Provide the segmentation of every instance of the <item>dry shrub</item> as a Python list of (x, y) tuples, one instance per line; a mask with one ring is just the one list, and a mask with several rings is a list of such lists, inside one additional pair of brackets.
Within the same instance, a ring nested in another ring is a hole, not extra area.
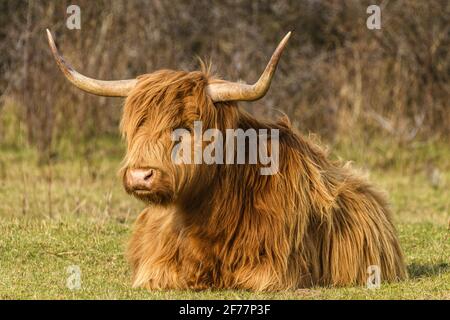
[(277, 109), (287, 113), (300, 130), (317, 132), (329, 142), (356, 137), (368, 140), (379, 134), (401, 142), (440, 137), (448, 138), (450, 134), (450, 114), (448, 106), (450, 2), (443, 0), (382, 2), (382, 30), (367, 30), (366, 23), (368, 1), (264, 1), (252, 2), (241, 0), (211, 1), (129, 1), (121, 0), (96, 2), (81, 0), (76, 3), (81, 9), (82, 29), (72, 31), (65, 27), (66, 9), (70, 1), (37, 1), (21, 2), (5, 0), (0, 3), (0, 35), (1, 63), (0, 86), (3, 96), (13, 97), (21, 105), (19, 116), (28, 129), (28, 141), (46, 155), (68, 136), (75, 145), (88, 146), (95, 137), (107, 133), (116, 133), (122, 100), (92, 97), (69, 86), (54, 64), (45, 40), (45, 28), (50, 27), (67, 59), (83, 73), (97, 78), (110, 79), (126, 78), (163, 68), (190, 70), (199, 69), (195, 56), (210, 58), (219, 74), (228, 79), (254, 81), (260, 73), (275, 45), (288, 30), (294, 30), (294, 35), (283, 58), (272, 89), (264, 100), (248, 105), (253, 113), (270, 116), (278, 115)]

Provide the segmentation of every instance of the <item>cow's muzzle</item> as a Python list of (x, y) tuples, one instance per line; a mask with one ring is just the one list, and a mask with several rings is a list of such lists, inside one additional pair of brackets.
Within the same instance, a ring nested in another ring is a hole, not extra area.
[(124, 177), (125, 187), (129, 193), (130, 192), (137, 193), (142, 192), (144, 193), (152, 190), (153, 179), (155, 174), (155, 170), (147, 168), (140, 168), (136, 169), (132, 168), (128, 168)]

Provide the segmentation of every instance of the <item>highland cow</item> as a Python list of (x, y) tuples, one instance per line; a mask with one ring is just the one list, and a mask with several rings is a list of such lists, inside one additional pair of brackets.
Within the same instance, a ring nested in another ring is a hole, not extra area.
[[(206, 67), (194, 72), (163, 70), (141, 76), (136, 79), (116, 81), (102, 81), (83, 76), (70, 67), (59, 54), (48, 30), (49, 45), (57, 62), (67, 78), (78, 88), (97, 95), (126, 97), (121, 124), (121, 130), (127, 142), (127, 151), (121, 171), (125, 190), (146, 203), (146, 208), (137, 218), (127, 254), (133, 273), (133, 286), (151, 289), (200, 289), (215, 288), (246, 289), (254, 291), (292, 289), (314, 286), (335, 286), (358, 285), (366, 283), (368, 267), (374, 265), (379, 267), (382, 281), (396, 281), (407, 277), (400, 246), (385, 197), (363, 177), (347, 165), (330, 160), (326, 152), (317, 144), (294, 131), (286, 116), (274, 121), (258, 120), (240, 108), (237, 101), (252, 101), (263, 97), (267, 91), (282, 52), (288, 41), (290, 32), (280, 43), (259, 80), (253, 85), (223, 81), (211, 76)], [(179, 128), (192, 129), (194, 121), (201, 121), (204, 129), (277, 129), (279, 133), (279, 173), (272, 175), (260, 175), (261, 164), (175, 164), (170, 157), (174, 144), (170, 133)]]

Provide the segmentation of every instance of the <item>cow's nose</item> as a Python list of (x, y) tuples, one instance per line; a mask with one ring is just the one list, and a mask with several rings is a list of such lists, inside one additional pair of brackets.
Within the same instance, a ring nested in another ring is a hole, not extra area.
[(146, 190), (151, 190), (152, 180), (154, 174), (154, 170), (152, 169), (131, 169), (131, 168), (127, 170), (127, 181), (129, 186), (133, 191)]

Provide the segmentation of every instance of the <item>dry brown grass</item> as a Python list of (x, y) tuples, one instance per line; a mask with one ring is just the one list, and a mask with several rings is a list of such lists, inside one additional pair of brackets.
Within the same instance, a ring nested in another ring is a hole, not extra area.
[(276, 109), (286, 112), (303, 132), (317, 132), (329, 142), (358, 137), (365, 143), (376, 135), (402, 143), (433, 138), (448, 139), (450, 132), (449, 92), (448, 88), (450, 64), (449, 49), (450, 3), (444, 0), (420, 1), (382, 1), (382, 30), (374, 31), (366, 29), (366, 9), (370, 2), (353, 0), (342, 3), (330, 0), (287, 2), (266, 0), (253, 3), (246, 1), (156, 1), (101, 1), (94, 4), (88, 0), (78, 1), (82, 14), (82, 29), (71, 31), (65, 27), (65, 11), (70, 1), (40, 1), (20, 2), (9, 0), (2, 2), (0, 19), (6, 23), (0, 32), (2, 50), (0, 84), (3, 93), (0, 105), (10, 96), (16, 101), (18, 115), (25, 126), (28, 142), (36, 146), (47, 159), (66, 134), (78, 144), (100, 134), (116, 132), (122, 101), (118, 99), (96, 98), (70, 87), (55, 66), (46, 43), (44, 29), (49, 27), (55, 32), (62, 52), (83, 73), (99, 78), (110, 79), (126, 78), (163, 68), (192, 70), (199, 69), (195, 56), (211, 58), (214, 67), (225, 79), (254, 81), (260, 73), (275, 45), (288, 30), (294, 30), (294, 34), (284, 55), (273, 86), (265, 99), (248, 106), (255, 113), (271, 116), (277, 113)]

